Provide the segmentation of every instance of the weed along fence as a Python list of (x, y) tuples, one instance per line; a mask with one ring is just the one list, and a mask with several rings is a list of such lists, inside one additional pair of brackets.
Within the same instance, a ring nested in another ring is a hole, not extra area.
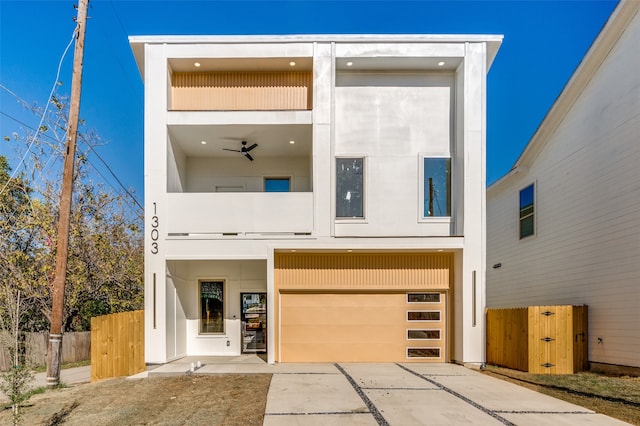
[[(62, 341), (62, 348), (61, 363), (65, 364), (86, 361), (90, 359), (91, 332), (86, 332), (72, 332), (64, 333)], [(26, 364), (34, 367), (46, 365), (47, 352), (48, 348), (48, 332), (27, 332), (22, 335), (20, 342), (20, 346), (24, 348)], [(11, 366), (11, 362), (8, 349), (0, 343), (0, 371), (7, 371)]]
[(532, 306), (527, 308), (487, 309), (487, 349), (486, 353), (487, 363), (538, 374), (571, 374), (588, 368), (587, 306)]
[(140, 310), (107, 315), (92, 318), (91, 323), (91, 380), (94, 381), (114, 377), (132, 375), (146, 370), (146, 365), (144, 359), (144, 311)]

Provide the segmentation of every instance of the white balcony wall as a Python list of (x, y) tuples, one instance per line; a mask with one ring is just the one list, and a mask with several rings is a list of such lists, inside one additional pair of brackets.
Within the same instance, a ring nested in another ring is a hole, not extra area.
[[(455, 90), (455, 73), (384, 73), (343, 73), (338, 75), (335, 90), (335, 156), (365, 157), (365, 175), (364, 220), (360, 222), (335, 220), (335, 236), (451, 236), (451, 219), (423, 220), (419, 203), (421, 156), (448, 156), (452, 154)], [(458, 167), (454, 156), (452, 164), (453, 171)]]
[(264, 177), (289, 177), (291, 181), (291, 192), (311, 192), (311, 180), (310, 161), (309, 157), (260, 157), (259, 147), (251, 154), (255, 156), (255, 161), (251, 162), (238, 153), (237, 158), (223, 158), (189, 157), (186, 161), (186, 192), (264, 192)]
[(270, 193), (245, 193), (167, 193), (167, 234), (186, 234), (255, 233), (259, 234), (270, 233), (311, 233), (313, 229), (313, 193), (308, 192)]
[(176, 142), (175, 144), (170, 134), (168, 135), (167, 152), (167, 192), (183, 192), (185, 187), (186, 177), (186, 164), (187, 158), (184, 152)]

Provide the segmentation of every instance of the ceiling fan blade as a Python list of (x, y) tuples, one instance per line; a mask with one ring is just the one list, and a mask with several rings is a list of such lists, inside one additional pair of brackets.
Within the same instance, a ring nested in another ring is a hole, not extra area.
[(258, 146), (259, 145), (255, 143), (249, 147), (246, 148), (246, 151), (250, 151)]
[(230, 149), (224, 148), (223, 149), (223, 150), (237, 152), (243, 152), (240, 150)]
[(254, 161), (253, 157), (247, 152), (244, 152), (243, 155), (251, 161)]

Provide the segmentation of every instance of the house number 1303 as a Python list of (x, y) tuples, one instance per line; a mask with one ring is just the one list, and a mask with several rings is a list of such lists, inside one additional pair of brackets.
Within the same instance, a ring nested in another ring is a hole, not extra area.
[(159, 230), (158, 232), (159, 220), (157, 214), (157, 206), (154, 201), (153, 206), (154, 214), (151, 219), (151, 226), (150, 237), (152, 241), (151, 244), (151, 254), (158, 254), (158, 248)]

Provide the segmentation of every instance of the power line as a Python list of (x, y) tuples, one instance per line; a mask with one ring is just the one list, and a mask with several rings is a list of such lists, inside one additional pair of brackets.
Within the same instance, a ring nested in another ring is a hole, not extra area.
[[(137, 199), (123, 183), (118, 177), (113, 170), (94, 148), (93, 146), (83, 139), (82, 140), (90, 149), (107, 169), (111, 175), (128, 197), (130, 197), (139, 208), (144, 211), (143, 207)], [(4, 112), (0, 111), (1, 114), (29, 129), (36, 131), (38, 130), (14, 117)], [(0, 87), (17, 98), (21, 102), (25, 105), (30, 105), (26, 101), (10, 90), (1, 84)], [(115, 188), (109, 181), (89, 159), (87, 160), (104, 180), (108, 184), (115, 190)], [(46, 133), (42, 133), (42, 136), (46, 137), (59, 144), (61, 142)], [(38, 114), (36, 111), (30, 108), (34, 114)]]
[(41, 120), (33, 137), (24, 155), (16, 167), (14, 171), (7, 181), (4, 187), (0, 191), (0, 195), (2, 195), (8, 186), (11, 181), (15, 176), (26, 158), (28, 153), (35, 142), (40, 131), (40, 129), (44, 120), (52, 97), (59, 80), (60, 71), (61, 71), (62, 64), (67, 53), (75, 38), (76, 33), (78, 29), (77, 24), (72, 34), (71, 39), (68, 44), (63, 53), (59, 61), (58, 66), (56, 77), (48, 98), (44, 111), (42, 115)]

